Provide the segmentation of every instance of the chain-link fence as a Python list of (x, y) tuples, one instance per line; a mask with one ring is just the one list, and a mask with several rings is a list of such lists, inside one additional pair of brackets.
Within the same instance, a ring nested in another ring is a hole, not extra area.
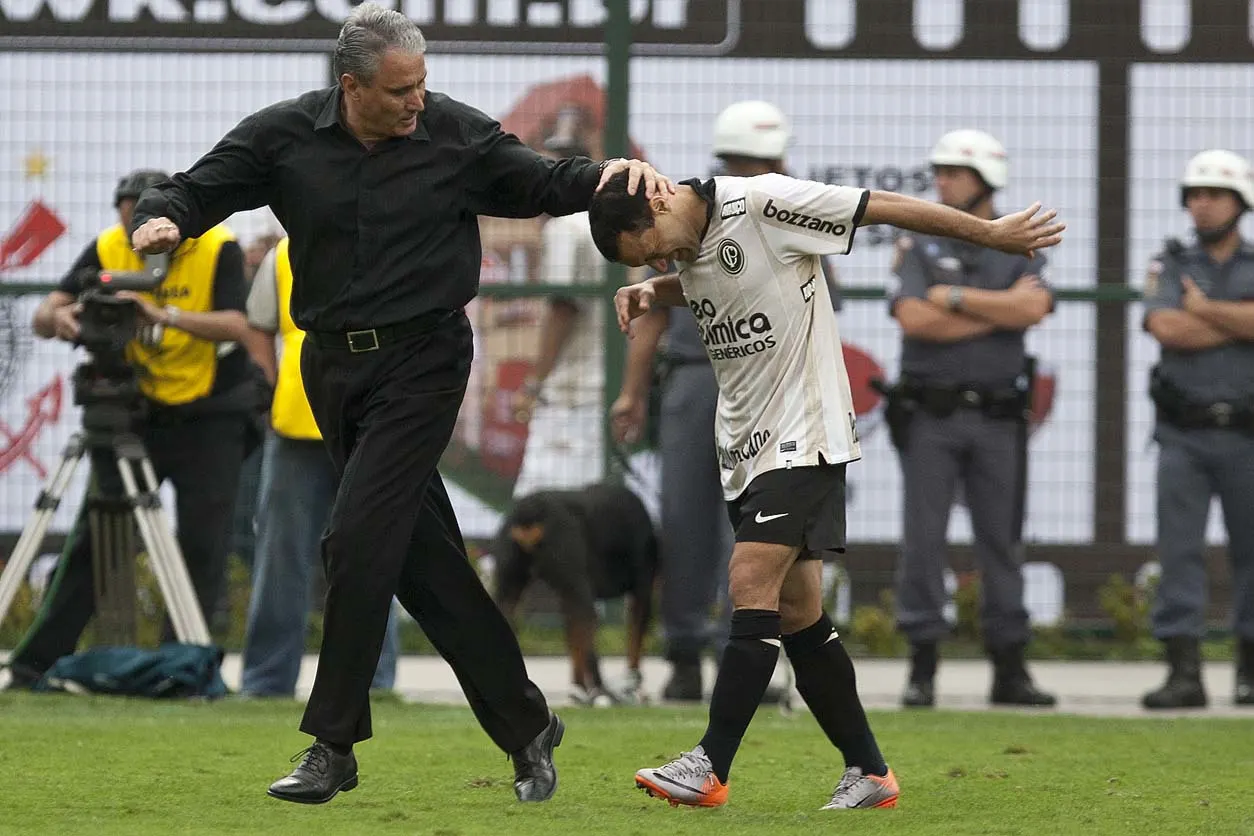
[[(1037, 200), (1059, 209), (1068, 226), (1065, 243), (1049, 253), (1048, 280), (1060, 293), (1058, 308), (1028, 339), (1045, 383), (1032, 437), (1026, 535), (1029, 559), (1061, 568), (1032, 587), (1041, 617), (1104, 618), (1095, 588), (1114, 572), (1131, 575), (1153, 558), (1155, 457), (1145, 380), (1158, 348), (1141, 329), (1137, 293), (1146, 265), (1165, 237), (1189, 233), (1176, 182), (1190, 155), (1209, 146), (1254, 153), (1249, 5), (1225, 0), (1020, 0), (796, 0), (632, 0), (633, 46), (626, 103), (607, 99), (604, 11), (599, 0), (406, 0), (401, 9), (423, 25), (431, 44), (429, 86), (482, 109), (537, 148), (558, 132), (576, 138), (593, 158), (604, 156), (607, 112), (626, 104), (630, 150), (677, 179), (710, 174), (713, 117), (734, 100), (763, 99), (777, 104), (792, 121), (789, 172), (810, 179), (932, 196), (928, 149), (943, 132), (969, 126), (994, 134), (1009, 150), (1010, 177), (996, 207), (1012, 211)], [(66, 345), (31, 340), (27, 325), (38, 298), (101, 229), (116, 221), (110, 198), (116, 178), (133, 168), (183, 169), (242, 117), (269, 103), (331, 82), (326, 48), (348, 6), (336, 3), (163, 0), (139, 4), (0, 1), (0, 113), (0, 216), (4, 296), (0, 296), (0, 534), (19, 531), (43, 480), (78, 421), (67, 385), (76, 357)], [(528, 435), (528, 411), (517, 396), (541, 349), (553, 297), (572, 297), (584, 317), (603, 316), (608, 297), (602, 273), (573, 276), (574, 287), (546, 290), (542, 221), (483, 221), (483, 293), (473, 306), (478, 360), (445, 471), (469, 537), (492, 535), (521, 465)], [(837, 260), (846, 303), (839, 319), (856, 395), (864, 457), (850, 472), (848, 567), (855, 601), (871, 601), (890, 581), (901, 527), (901, 479), (871, 378), (896, 376), (901, 335), (884, 302), (893, 249), (888, 229), (861, 229), (850, 257)], [(608, 334), (609, 353), (589, 341), (580, 385), (599, 421), (621, 380), (622, 347)], [(959, 502), (950, 525), (956, 566), (970, 568), (970, 521)], [(278, 228), (267, 212), (254, 212), (228, 221), (244, 244)], [(1226, 612), (1227, 576), (1218, 551), (1212, 557), (1215, 618)], [(552, 469), (586, 471), (582, 452), (553, 460)], [(1225, 538), (1216, 512), (1207, 536), (1218, 547)], [(65, 530), (71, 506), (57, 516), (53, 531)], [(648, 455), (632, 460), (650, 481)]]

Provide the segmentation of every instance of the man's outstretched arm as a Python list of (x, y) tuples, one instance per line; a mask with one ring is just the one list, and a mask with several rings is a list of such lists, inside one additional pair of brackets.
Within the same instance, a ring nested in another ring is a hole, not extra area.
[(886, 224), (924, 234), (955, 238), (1001, 251), (1033, 257), (1036, 250), (1060, 244), (1065, 224), (1054, 221), (1056, 210), (1050, 210), (1038, 215), (1040, 204), (1034, 204), (1026, 209), (994, 220), (988, 220), (936, 203), (892, 192), (872, 191), (858, 226)]

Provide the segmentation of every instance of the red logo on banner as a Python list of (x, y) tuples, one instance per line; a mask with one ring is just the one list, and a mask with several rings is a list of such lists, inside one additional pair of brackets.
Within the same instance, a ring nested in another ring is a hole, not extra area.
[[(47, 479), (47, 471), (31, 449), (45, 426), (55, 423), (60, 417), (62, 401), (62, 378), (56, 374), (51, 381), (27, 400), (27, 415), (23, 426), (15, 430), (0, 419), (0, 473), (6, 472), (15, 462), (26, 461), (42, 479)], [(67, 230), (67, 226), (53, 210), (37, 200), (30, 203), (0, 244), (0, 272), (31, 266)], [(19, 365), (20, 333), (14, 319), (12, 306), (7, 306), (0, 312), (5, 314), (0, 320), (9, 337), (5, 344), (8, 363), (0, 363), (0, 394), (16, 376)]]
[(0, 270), (28, 267), (66, 231), (67, 227), (53, 210), (37, 200), (32, 202), (0, 245)]
[(40, 479), (47, 479), (47, 472), (43, 465), (31, 452), (31, 447), (45, 425), (54, 423), (59, 419), (62, 401), (62, 381), (59, 375), (27, 401), (28, 411), (26, 422), (22, 428), (13, 430), (0, 420), (0, 436), (9, 446), (0, 450), (0, 473), (4, 472), (16, 461), (25, 460), (33, 467)]

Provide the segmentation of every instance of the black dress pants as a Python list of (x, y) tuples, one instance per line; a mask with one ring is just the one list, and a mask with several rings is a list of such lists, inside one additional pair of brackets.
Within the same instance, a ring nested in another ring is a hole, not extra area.
[(390, 600), (396, 596), (455, 672), (479, 722), (495, 744), (508, 754), (530, 743), (548, 724), (548, 707), (539, 689), (529, 680), (517, 639), (470, 564), (454, 511), (436, 467), (452, 435), (468, 379), (473, 352), (471, 325), (460, 311), (427, 330), (369, 351), (352, 352), (346, 347), (320, 347), (315, 334), (304, 340), (301, 362), (304, 385), (317, 422), (341, 482), (321, 544), (327, 580), (323, 637), (315, 683), (301, 724), (301, 731), (345, 747), (372, 737), (369, 690), (384, 638)]

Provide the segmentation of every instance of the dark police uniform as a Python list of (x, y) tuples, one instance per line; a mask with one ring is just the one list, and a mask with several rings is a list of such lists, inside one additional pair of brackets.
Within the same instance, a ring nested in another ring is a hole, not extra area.
[(135, 224), (165, 215), (191, 236), (236, 211), (269, 205), (290, 236), (293, 273), (292, 320), (304, 332), (301, 372), (315, 417), (341, 481), (322, 546), (328, 581), (323, 641), (317, 675), (300, 729), (324, 741), (344, 747), (371, 737), (369, 687), (384, 638), (390, 601), (394, 593), (455, 671), (484, 730), (506, 752), (520, 751), (551, 725), (548, 707), (539, 689), (528, 678), (516, 638), (469, 563), (459, 527), (436, 465), (451, 436), (467, 383), (472, 356), (471, 326), (462, 309), (477, 293), (481, 253), (477, 214), (522, 217), (569, 214), (587, 209), (601, 173), (597, 164), (582, 158), (554, 162), (541, 157), (480, 112), (439, 93), (428, 93), (418, 126), (411, 134), (365, 147), (342, 123), (339, 87), (306, 93), (248, 116), (188, 171), (146, 194), (137, 206)]
[[(219, 345), (168, 326), (155, 346), (132, 340), (125, 349), (130, 363), (141, 370), (139, 381), (145, 408), (139, 429), (159, 481), (169, 480), (175, 488), (178, 541), (203, 614), (210, 625), (224, 585), (231, 517), (257, 395), (246, 352), (238, 345), (221, 354)], [(95, 608), (92, 551), (88, 507), (85, 501), (35, 623), (11, 656), (17, 682), (24, 683), (47, 669), (60, 657), (72, 653)], [(198, 236), (184, 241), (173, 253), (166, 279), (149, 299), (187, 311), (244, 310), (246, 294), (242, 251), (227, 228), (216, 226), (196, 230)], [(120, 224), (105, 230), (89, 243), (59, 285), (60, 291), (75, 297), (83, 290), (84, 272), (141, 270), (143, 259), (132, 251), (128, 232)], [(93, 490), (109, 499), (126, 496), (112, 451), (93, 449), (91, 454)], [(174, 640), (168, 623), (165, 637)]]
[[(1027, 682), (1021, 655), (1031, 633), (1024, 598), (1020, 545), (1026, 473), (1026, 416), (1029, 388), (1023, 331), (1000, 331), (950, 344), (903, 338), (901, 374), (889, 407), (890, 424), (899, 453), (903, 480), (903, 536), (896, 582), (898, 624), (916, 651), (911, 686), (926, 684), (926, 699), (908, 689), (907, 704), (930, 705), (936, 645), (951, 630), (942, 613), (948, 599), (943, 581), (950, 511), (960, 482), (971, 517), (982, 584), (981, 627), (995, 666), (994, 700), (1053, 704), (1029, 686), (1012, 688), (1010, 682)], [(904, 235), (898, 239), (896, 272), (901, 284), (890, 300), (890, 311), (904, 298), (927, 299), (928, 289), (935, 283), (1004, 291), (1025, 275), (1042, 273), (1044, 258), (1028, 259), (945, 238)]]
[[(1204, 635), (1207, 586), (1204, 561), (1205, 531), (1212, 498), (1218, 496), (1222, 507), (1232, 568), (1233, 628), (1239, 641), (1240, 671), (1248, 683), (1254, 679), (1254, 479), (1254, 341), (1234, 341), (1218, 347), (1189, 352), (1163, 348), (1149, 388), (1158, 413), (1154, 435), (1159, 445), (1157, 480), (1157, 550), (1162, 572), (1151, 614), (1153, 636), (1166, 644), (1172, 671), (1196, 686), (1187, 689), (1194, 697), (1181, 701), (1170, 685), (1145, 697), (1148, 708), (1203, 704), (1197, 644)], [(1204, 294), (1214, 300), (1254, 302), (1254, 247), (1243, 241), (1230, 261), (1217, 265), (1200, 245), (1183, 246), (1173, 240), (1152, 262), (1144, 300), (1146, 316), (1157, 310), (1182, 308), (1183, 277), (1190, 276)], [(1244, 698), (1254, 704), (1247, 686)]]

